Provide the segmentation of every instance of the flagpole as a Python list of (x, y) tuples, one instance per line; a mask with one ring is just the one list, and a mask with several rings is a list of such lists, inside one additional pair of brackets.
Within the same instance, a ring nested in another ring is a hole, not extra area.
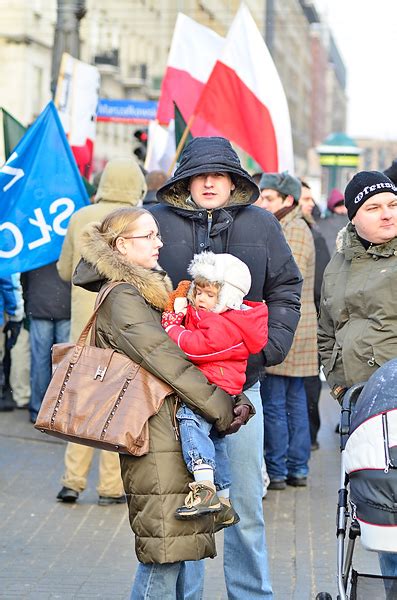
[(175, 153), (173, 160), (168, 170), (167, 175), (169, 177), (170, 177), (177, 161), (182, 150), (185, 142), (190, 131), (192, 125), (194, 121), (196, 115), (192, 114), (188, 121), (188, 122), (184, 130)]

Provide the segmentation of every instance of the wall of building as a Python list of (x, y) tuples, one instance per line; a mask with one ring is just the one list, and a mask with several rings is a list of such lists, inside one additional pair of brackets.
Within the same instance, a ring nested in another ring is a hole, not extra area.
[(360, 158), (360, 166), (359, 170), (374, 170), (383, 171), (391, 165), (392, 161), (397, 159), (397, 141), (390, 141), (378, 139), (355, 138), (356, 143), (362, 150)]
[[(100, 96), (111, 98), (158, 99), (177, 13), (181, 11), (225, 36), (239, 5), (239, 0), (86, 0), (87, 15), (81, 20), (81, 60), (98, 66), (101, 76)], [(247, 4), (260, 30), (264, 32), (270, 16), (273, 30), (273, 57), (285, 89), (290, 111), (297, 172), (305, 175), (308, 171), (308, 150), (332, 131), (344, 128), (346, 117), (346, 99), (343, 87), (344, 68), (336, 49), (324, 33), (314, 33), (313, 24), (308, 16), (313, 3), (300, 0), (247, 0)], [(29, 124), (40, 112), (50, 98), (51, 65), (57, 2), (53, 0), (13, 0), (3, 9), (0, 24), (0, 63), (2, 67), (2, 80), (0, 84), (1, 104), (25, 125)], [(132, 153), (134, 145), (133, 126), (104, 123), (98, 123), (95, 151), (98, 166), (113, 156)]]

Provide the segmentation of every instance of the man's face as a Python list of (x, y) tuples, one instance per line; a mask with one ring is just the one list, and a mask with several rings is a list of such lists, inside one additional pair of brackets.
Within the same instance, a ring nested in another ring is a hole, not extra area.
[(352, 221), (359, 236), (368, 241), (374, 244), (378, 244), (386, 242), (397, 236), (397, 196), (389, 192), (383, 192), (373, 196), (366, 201), (358, 210)]
[(302, 189), (301, 194), (299, 201), (299, 204), (304, 215), (311, 215), (315, 204), (312, 195), (311, 189), (307, 188), (306, 187), (302, 185)]
[(291, 206), (293, 203), (293, 197), (289, 195), (285, 198), (278, 192), (273, 189), (263, 188), (265, 189), (261, 190), (259, 198), (255, 201), (255, 205), (266, 209), (274, 214), (283, 207), (287, 206)]
[(229, 174), (225, 173), (214, 172), (196, 175), (191, 178), (189, 184), (189, 190), (192, 198), (198, 206), (207, 210), (211, 210), (225, 206), (229, 201), (231, 192), (235, 189), (234, 185)]

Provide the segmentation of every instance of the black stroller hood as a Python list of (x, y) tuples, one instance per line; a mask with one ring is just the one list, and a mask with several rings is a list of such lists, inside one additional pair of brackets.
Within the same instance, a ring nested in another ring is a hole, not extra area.
[(355, 405), (351, 419), (350, 432), (351, 433), (364, 422), (370, 418), (381, 413), (397, 408), (397, 357), (387, 362), (374, 373), (365, 385)]

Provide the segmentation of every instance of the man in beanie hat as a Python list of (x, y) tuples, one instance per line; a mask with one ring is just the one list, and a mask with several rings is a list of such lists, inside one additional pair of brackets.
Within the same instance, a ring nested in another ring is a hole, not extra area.
[(301, 319), (297, 328), (292, 346), (285, 360), (279, 365), (266, 367), (266, 376), (261, 384), (261, 391), (264, 414), (265, 459), (270, 482), (268, 489), (283, 490), (288, 485), (306, 487), (311, 443), (307, 401), (303, 378), (318, 375), (318, 359), (316, 334), (317, 324), (316, 308), (314, 302), (314, 280), (315, 254), (313, 238), (309, 228), (303, 217), (299, 202), (301, 191), (301, 181), (286, 172), (278, 173), (263, 174), (260, 183), (261, 195), (256, 204), (272, 212), (279, 221), (296, 262), (303, 277), (303, 285), (301, 299)]
[[(247, 263), (253, 281), (247, 299), (259, 302), (266, 299), (269, 312), (269, 339), (265, 349), (249, 358), (244, 391), (256, 408), (256, 416), (235, 435), (229, 436), (227, 440), (232, 479), (231, 494), (233, 504), (241, 519), (239, 524), (226, 530), (224, 540), (224, 563), (226, 586), (230, 598), (271, 599), (272, 595), (268, 566), (262, 503), (263, 417), (258, 381), (266, 365), (281, 363), (289, 350), (299, 318), (301, 276), (277, 221), (271, 214), (252, 205), (259, 195), (258, 187), (243, 168), (229, 141), (220, 137), (194, 138), (183, 151), (179, 166), (174, 175), (158, 192), (159, 205), (151, 209), (160, 226), (164, 244), (158, 261), (171, 277), (175, 286), (188, 275), (187, 269), (195, 254), (210, 250), (217, 254), (229, 253)], [(190, 562), (187, 566), (186, 597), (199, 596), (203, 586), (204, 564)], [(248, 406), (236, 406), (233, 432), (245, 421), (249, 412)]]
[[(193, 279), (188, 295), (190, 302), (183, 310), (181, 303), (182, 298), (175, 298), (174, 310), (183, 312), (163, 312), (162, 324), (169, 335), (206, 376), (209, 382), (218, 385), (238, 401), (245, 382), (248, 357), (261, 351), (266, 346), (268, 334), (267, 328), (268, 312), (266, 303), (243, 301), (251, 286), (251, 277), (248, 267), (238, 258), (229, 254), (215, 254), (210, 251), (195, 255), (188, 271)], [(220, 437), (210, 423), (183, 404), (177, 412), (183, 455), (188, 469), (193, 475), (194, 479), (184, 505), (177, 510), (175, 516), (179, 519), (192, 519), (211, 512), (215, 513), (214, 532), (239, 522), (239, 518), (230, 503), (229, 496), (231, 477), (225, 437)]]
[[(367, 381), (377, 368), (397, 356), (397, 331), (395, 325), (397, 309), (397, 186), (383, 173), (375, 171), (364, 171), (356, 174), (348, 184), (345, 191), (345, 201), (350, 222), (340, 233), (337, 240), (337, 250), (325, 271), (319, 322), (319, 349), (324, 372), (332, 394), (340, 402), (348, 388), (358, 383)], [(379, 553), (382, 574), (397, 576), (397, 554)]]

